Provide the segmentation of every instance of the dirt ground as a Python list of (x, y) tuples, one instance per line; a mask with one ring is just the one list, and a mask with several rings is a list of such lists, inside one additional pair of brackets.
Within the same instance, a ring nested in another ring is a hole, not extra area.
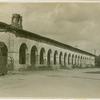
[(28, 98), (26, 97), (33, 98), (100, 98), (100, 68), (89, 68), (85, 69), (81, 69), (63, 70), (63, 69), (55, 71), (34, 71), (20, 72), (14, 73), (16, 72), (10, 73), (7, 74), (9, 75), (1, 76), (0, 77), (0, 95), (1, 99), (2, 97), (6, 98), (11, 97), (9, 98), (15, 97), (13, 98), (17, 97)]

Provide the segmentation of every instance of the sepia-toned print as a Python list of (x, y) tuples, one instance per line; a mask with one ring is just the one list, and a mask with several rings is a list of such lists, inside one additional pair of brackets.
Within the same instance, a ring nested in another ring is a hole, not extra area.
[(40, 98), (99, 98), (100, 96), (100, 54), (99, 38), (100, 34), (100, 4), (98, 3), (0, 3), (0, 98), (5, 97), (3, 98), (10, 97), (20, 97), (27, 98), (25, 97)]

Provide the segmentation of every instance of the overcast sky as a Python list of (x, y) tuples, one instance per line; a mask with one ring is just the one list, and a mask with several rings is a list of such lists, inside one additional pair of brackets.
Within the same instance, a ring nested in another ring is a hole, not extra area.
[(23, 17), (23, 27), (24, 29), (35, 33), (40, 35), (54, 39), (63, 43), (68, 44), (73, 46), (93, 53), (94, 51), (94, 49), (96, 49), (98, 54), (100, 54), (100, 3), (19, 3), (21, 4), (13, 3), (0, 3), (0, 21), (5, 22), (9, 24), (11, 23), (11, 18), (13, 13), (18, 13), (22, 15)]

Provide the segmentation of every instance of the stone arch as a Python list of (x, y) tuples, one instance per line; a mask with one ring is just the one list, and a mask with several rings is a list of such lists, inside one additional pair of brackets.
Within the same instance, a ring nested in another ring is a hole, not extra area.
[(75, 55), (75, 65), (77, 65), (77, 55)]
[(83, 56), (81, 56), (81, 66), (83, 63)]
[(28, 49), (26, 44), (24, 43), (22, 43), (19, 50), (19, 64), (26, 64), (26, 60), (27, 52)]
[(80, 56), (78, 56), (78, 63), (76, 64), (80, 65)]
[(6, 68), (7, 63), (8, 53), (8, 49), (6, 45), (4, 44), (6, 43), (0, 42), (0, 73), (5, 74), (7, 73), (7, 66)]
[(74, 65), (74, 53), (72, 56), (72, 65)]
[(83, 57), (83, 64), (85, 64), (85, 57)]
[(90, 56), (90, 65), (92, 65), (92, 58)]
[(6, 45), (4, 44), (6, 43), (0, 42), (0, 57), (2, 55), (3, 56), (7, 56), (8, 54), (8, 49)]
[(86, 65), (88, 62), (88, 58), (86, 57), (84, 57), (84, 64)]
[(37, 62), (38, 52), (36, 45), (35, 47), (34, 45), (31, 49), (30, 62), (33, 67), (34, 64), (35, 66)]
[(45, 55), (46, 53), (44, 48), (41, 48), (40, 53), (40, 64), (45, 64)]
[(57, 49), (54, 53), (54, 65), (58, 64), (57, 63), (57, 60), (58, 52)]
[(72, 64), (71, 63), (70, 58), (71, 60), (71, 54), (69, 52), (68, 57), (68, 65)]
[(62, 52), (60, 52), (59, 57), (59, 64), (62, 65), (62, 56), (63, 56)]
[(88, 66), (89, 62), (89, 60), (88, 56), (85, 60), (85, 62)]
[(47, 65), (51, 65), (51, 57), (52, 51), (53, 50), (49, 49), (47, 55)]
[(80, 65), (82, 65), (82, 55), (80, 58)]
[(64, 56), (64, 66), (66, 66), (66, 65), (67, 53), (65, 53)]

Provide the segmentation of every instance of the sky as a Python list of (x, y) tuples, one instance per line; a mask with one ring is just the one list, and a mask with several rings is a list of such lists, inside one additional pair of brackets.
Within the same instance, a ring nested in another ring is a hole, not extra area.
[(9, 24), (11, 24), (11, 20), (12, 14), (16, 13), (21, 14), (21, 15), (23, 18), (23, 29), (41, 35), (58, 41), (86, 51), (93, 53), (95, 53), (95, 50), (97, 55), (100, 54), (100, 3), (0, 3), (0, 21)]

